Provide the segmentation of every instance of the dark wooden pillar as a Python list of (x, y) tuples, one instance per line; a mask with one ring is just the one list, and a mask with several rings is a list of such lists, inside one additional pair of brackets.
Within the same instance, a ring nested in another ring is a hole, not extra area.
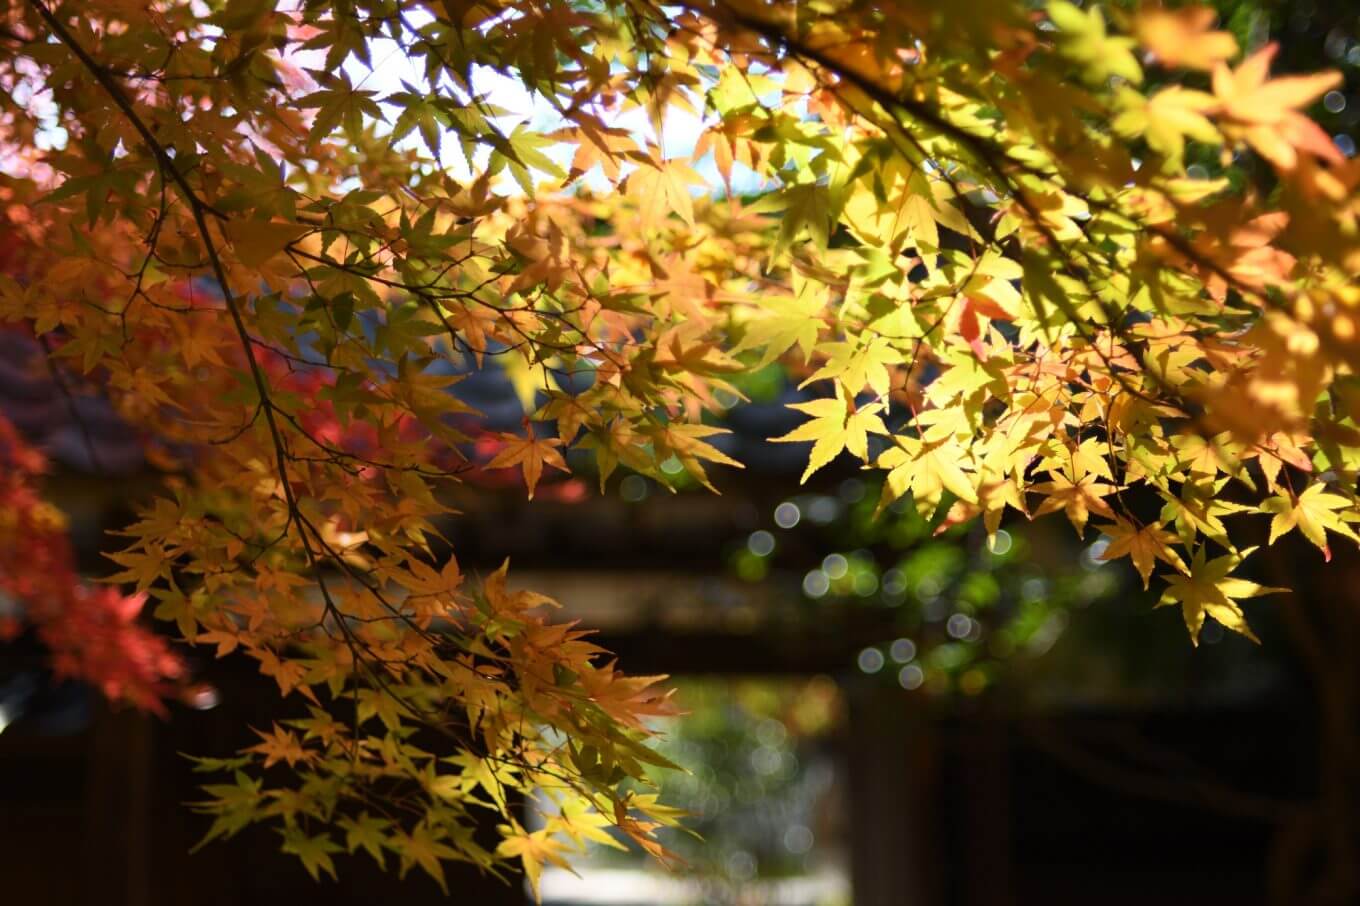
[(982, 716), (961, 726), (958, 732), (957, 752), (963, 788), (959, 800), (962, 811), (962, 861), (967, 867), (957, 885), (964, 906), (1012, 906), (1016, 902), (1014, 873), (1010, 787), (1010, 736), (1007, 722), (1000, 719)]
[(89, 753), (82, 880), (82, 902), (94, 906), (151, 906), (152, 875), (149, 810), (152, 775), (152, 718), (131, 710), (113, 711), (101, 702), (94, 723)]
[(852, 681), (846, 688), (849, 708), (846, 761), (849, 776), (852, 886), (855, 906), (939, 906), (943, 902), (936, 834), (938, 828), (931, 801), (938, 773), (936, 735), (924, 714), (919, 712), (905, 693), (876, 684), (858, 685)]

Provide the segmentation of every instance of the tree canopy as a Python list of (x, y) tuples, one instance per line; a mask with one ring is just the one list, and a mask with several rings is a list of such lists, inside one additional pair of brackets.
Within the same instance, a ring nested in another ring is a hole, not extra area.
[[(100, 683), (111, 696), (154, 708), (182, 672), (174, 652), (134, 621), (145, 599), (185, 642), (251, 658), (311, 715), (261, 730), (259, 744), (231, 759), (204, 759), (209, 839), (266, 821), (315, 876), (346, 850), (442, 878), (445, 861), (522, 865), (530, 880), (612, 826), (664, 859), (654, 831), (678, 817), (636, 783), (666, 761), (648, 745), (647, 719), (675, 710), (656, 678), (627, 676), (542, 596), (513, 586), (505, 571), (466, 577), (436, 536), (447, 484), (514, 469), (531, 497), (556, 473), (585, 470), (603, 485), (622, 467), (669, 484), (676, 469), (712, 489), (715, 469), (742, 465), (722, 450), (721, 415), (740, 394), (740, 376), (779, 361), (804, 381), (803, 424), (777, 440), (810, 443), (804, 481), (842, 455), (884, 472), (882, 507), (904, 498), (935, 526), (1062, 512), (1079, 533), (1104, 533), (1197, 637), (1206, 618), (1251, 636), (1242, 600), (1270, 592), (1243, 573), (1253, 537), (1300, 532), (1327, 555), (1337, 536), (1354, 542), (1360, 468), (1359, 161), (1346, 157), (1305, 111), (1340, 82), (1335, 72), (1271, 77), (1274, 46), (1243, 47), (1207, 7), (992, 0), (672, 0), (292, 0), (6, 0), (0, 5), (1, 319), (39, 338), (61, 382), (105, 392), (165, 473), (165, 490), (127, 531), (112, 589), (90, 590), (71, 573), (57, 514), (37, 493), (41, 455), (0, 425), (0, 587), (24, 604), (65, 671)], [(531, 412), (518, 432), (493, 431), (455, 391), (470, 372), (502, 368)], [(506, 803), (509, 789), (541, 789), (546, 821), (531, 830)], [(473, 832), (488, 809), (502, 820), (500, 843), (486, 849)], [(36, 556), (56, 565), (34, 581)]]

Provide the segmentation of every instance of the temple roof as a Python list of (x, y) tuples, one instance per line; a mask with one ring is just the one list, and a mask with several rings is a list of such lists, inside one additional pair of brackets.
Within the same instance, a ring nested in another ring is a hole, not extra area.
[(146, 465), (141, 442), (134, 431), (118, 416), (110, 402), (102, 395), (59, 381), (47, 366), (43, 348), (35, 339), (13, 330), (0, 330), (0, 412), (58, 466), (84, 473), (123, 477), (141, 471)]

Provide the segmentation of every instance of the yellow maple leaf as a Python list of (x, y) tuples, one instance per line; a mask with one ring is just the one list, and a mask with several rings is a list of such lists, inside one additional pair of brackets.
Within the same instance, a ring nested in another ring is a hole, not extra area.
[(1107, 561), (1129, 556), (1143, 581), (1144, 590), (1148, 589), (1150, 576), (1156, 560), (1161, 559), (1181, 573), (1187, 572), (1187, 567), (1180, 555), (1170, 546), (1178, 541), (1176, 535), (1164, 529), (1159, 521), (1140, 526), (1121, 518), (1112, 524), (1100, 526), (1101, 531), (1111, 539), (1099, 559)]
[(353, 818), (343, 816), (337, 820), (337, 825), (346, 831), (346, 849), (350, 854), (362, 847), (380, 866), (385, 868), (385, 857), (382, 849), (386, 841), (385, 833), (392, 823), (387, 820), (364, 812)]
[(1041, 515), (1062, 509), (1078, 532), (1083, 531), (1091, 513), (1112, 518), (1114, 513), (1103, 498), (1115, 490), (1114, 486), (1097, 481), (1095, 474), (1088, 474), (1075, 481), (1061, 473), (1053, 473), (1051, 482), (1035, 485), (1029, 490), (1046, 495), (1034, 514)]
[(1179, 604), (1193, 644), (1198, 645), (1198, 637), (1206, 615), (1211, 617), (1226, 628), (1239, 633), (1259, 643), (1246, 621), (1237, 599), (1288, 591), (1284, 589), (1263, 586), (1249, 580), (1234, 578), (1228, 574), (1256, 549), (1250, 548), (1238, 554), (1232, 553), (1208, 561), (1202, 544), (1195, 554), (1187, 575), (1173, 575), (1168, 578), (1168, 586), (1157, 606)]
[(340, 846), (333, 841), (328, 834), (309, 836), (298, 828), (287, 828), (282, 831), (283, 839), (282, 852), (297, 855), (301, 860), (304, 867), (314, 880), (318, 880), (322, 871), (336, 879), (336, 870), (329, 854), (342, 851)]
[(1341, 518), (1340, 512), (1351, 509), (1355, 504), (1344, 496), (1326, 492), (1324, 484), (1313, 484), (1295, 497), (1282, 495), (1271, 497), (1262, 502), (1262, 510), (1275, 514), (1272, 520), (1268, 544), (1272, 544), (1280, 537), (1296, 528), (1312, 543), (1322, 551), (1326, 560), (1331, 561), (1331, 552), (1326, 537), (1326, 531), (1330, 530), (1358, 542), (1360, 538)]
[(867, 384), (875, 394), (881, 397), (886, 396), (891, 386), (891, 374), (888, 369), (902, 360), (902, 354), (885, 339), (876, 337), (864, 343), (854, 342), (830, 342), (819, 345), (817, 350), (828, 355), (827, 361), (815, 372), (799, 385), (800, 389), (818, 380), (837, 378), (849, 394), (858, 394)]
[(1063, 55), (1082, 66), (1089, 81), (1096, 84), (1102, 83), (1112, 75), (1121, 77), (1134, 84), (1142, 82), (1142, 70), (1132, 52), (1133, 40), (1125, 37), (1108, 36), (1103, 14), (1097, 5), (1084, 10), (1065, 0), (1052, 0), (1047, 7), (1048, 14), (1062, 36), (1060, 46)]
[(432, 829), (425, 823), (420, 823), (409, 834), (397, 833), (391, 838), (390, 845), (400, 858), (399, 877), (404, 878), (411, 867), (418, 864), (435, 881), (447, 896), (448, 890), (441, 860), (458, 858), (460, 853), (441, 841), (442, 831)]
[(559, 828), (579, 846), (583, 848), (588, 841), (626, 851), (626, 847), (604, 829), (613, 825), (608, 817), (598, 811), (583, 796), (569, 795), (560, 805), (560, 814), (548, 819), (547, 829), (551, 830)]
[(838, 385), (836, 397), (792, 404), (788, 407), (812, 416), (810, 420), (784, 435), (773, 439), (777, 442), (814, 442), (806, 469), (799, 482), (805, 483), (812, 474), (846, 450), (863, 460), (868, 458), (868, 437), (870, 433), (884, 435), (889, 434), (879, 414), (884, 406), (876, 402), (856, 409), (852, 401), (848, 400)]
[(639, 214), (644, 226), (654, 226), (663, 223), (670, 213), (674, 213), (692, 229), (695, 223), (693, 201), (690, 191), (691, 185), (702, 186), (705, 182), (691, 167), (679, 160), (669, 160), (659, 163), (649, 163), (639, 167), (626, 179), (626, 194), (637, 199)]
[(748, 350), (763, 349), (762, 357), (755, 367), (758, 369), (770, 364), (794, 346), (798, 347), (805, 361), (809, 358), (824, 325), (822, 317), (829, 295), (829, 288), (812, 280), (802, 279), (795, 273), (793, 296), (761, 296), (758, 305), (750, 311), (751, 318), (744, 322), (741, 338), (732, 351), (733, 356)]
[(562, 842), (553, 838), (546, 829), (526, 833), (520, 829), (503, 826), (502, 832), (511, 831), (499, 844), (496, 851), (499, 855), (519, 857), (536, 899), (541, 899), (539, 883), (545, 861), (571, 871), (570, 866), (561, 854), (567, 850)]
[(743, 464), (727, 455), (702, 438), (729, 433), (726, 429), (698, 423), (672, 422), (667, 425), (660, 438), (661, 447), (676, 457), (689, 474), (710, 490), (715, 490), (708, 478), (701, 460), (742, 468)]
[(1209, 144), (1219, 144), (1222, 140), (1219, 132), (1207, 115), (1218, 107), (1218, 101), (1210, 94), (1178, 86), (1170, 86), (1148, 97), (1126, 86), (1122, 86), (1115, 97), (1120, 111), (1110, 123), (1116, 132), (1127, 137), (1145, 137), (1149, 147), (1163, 155), (1169, 168), (1178, 170), (1183, 163), (1186, 138)]
[(975, 479), (962, 469), (961, 464), (969, 460), (965, 451), (953, 437), (933, 440), (896, 436), (894, 445), (878, 457), (876, 466), (890, 470), (885, 480), (879, 506), (880, 511), (890, 503), (910, 492), (919, 509), (927, 516), (936, 510), (944, 492), (948, 491), (966, 503), (976, 504), (978, 500)]

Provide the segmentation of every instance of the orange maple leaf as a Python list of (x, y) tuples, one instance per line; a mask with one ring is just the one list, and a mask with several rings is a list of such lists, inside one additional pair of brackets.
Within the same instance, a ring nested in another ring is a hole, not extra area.
[(1336, 164), (1344, 163), (1345, 157), (1320, 127), (1300, 111), (1343, 82), (1341, 74), (1335, 71), (1268, 79), (1270, 64), (1278, 50), (1278, 44), (1270, 43), (1246, 59), (1233, 71), (1222, 62), (1213, 70), (1213, 92), (1222, 106), (1225, 125), (1229, 125), (1259, 153), (1282, 170), (1291, 171), (1297, 166), (1299, 150)]
[(1218, 14), (1212, 7), (1195, 5), (1173, 10), (1152, 6), (1140, 10), (1135, 19), (1134, 32), (1139, 41), (1165, 66), (1204, 70), (1211, 70), (1237, 53), (1238, 44), (1230, 32), (1209, 30)]
[(504, 468), (521, 465), (529, 496), (532, 500), (545, 465), (565, 472), (570, 471), (557, 448), (562, 444), (559, 438), (536, 438), (531, 423), (525, 422), (527, 436), (521, 437), (511, 434), (501, 435), (506, 444), (486, 466), (490, 469)]

